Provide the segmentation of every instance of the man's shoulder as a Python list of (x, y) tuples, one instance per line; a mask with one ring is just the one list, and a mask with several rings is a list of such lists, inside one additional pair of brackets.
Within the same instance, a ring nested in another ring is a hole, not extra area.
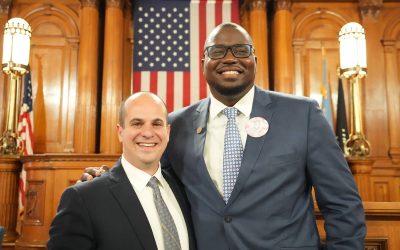
[(175, 111), (171, 112), (168, 116), (170, 122), (174, 121), (177, 119), (182, 118), (186, 118), (186, 119), (196, 113), (199, 109), (200, 108), (204, 107), (207, 108), (206, 106), (208, 105), (209, 101), (209, 99), (207, 98), (199, 101), (186, 107), (184, 107)]
[(116, 168), (117, 166), (118, 168), (118, 164), (113, 166), (110, 171), (104, 172), (101, 176), (97, 177), (92, 180), (78, 183), (69, 187), (68, 188), (68, 189), (72, 189), (77, 192), (80, 193), (84, 193), (89, 192), (89, 193), (93, 192), (97, 192), (100, 190), (106, 189), (110, 184), (115, 177), (116, 175), (111, 173), (115, 172)]
[(268, 90), (263, 90), (258, 88), (257, 92), (256, 93), (255, 98), (264, 99), (267, 95), (271, 100), (272, 102), (283, 103), (301, 104), (302, 103), (307, 105), (313, 102), (315, 102), (312, 98), (304, 96), (302, 96), (291, 94), (279, 92)]

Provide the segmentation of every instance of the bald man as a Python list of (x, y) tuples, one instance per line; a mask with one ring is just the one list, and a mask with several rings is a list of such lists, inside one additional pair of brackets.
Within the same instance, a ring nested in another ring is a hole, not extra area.
[[(167, 121), (167, 111), (165, 105), (161, 99), (152, 93), (140, 92), (130, 96), (121, 104), (119, 122), (117, 129), (118, 137), (124, 149), (121, 158), (109, 172), (90, 182), (81, 183), (68, 188), (62, 195), (57, 214), (52, 222), (48, 250), (64, 249), (79, 250), (91, 249), (106, 250), (144, 249), (148, 250), (193, 249), (195, 245), (192, 230), (189, 207), (183, 190), (180, 183), (171, 172), (161, 170), (159, 162), (169, 140), (169, 134), (170, 128)], [(172, 247), (166, 243), (162, 220), (159, 216), (156, 204), (153, 199), (153, 189), (147, 184), (155, 177), (163, 200), (174, 222), (178, 237), (174, 238), (177, 245)]]

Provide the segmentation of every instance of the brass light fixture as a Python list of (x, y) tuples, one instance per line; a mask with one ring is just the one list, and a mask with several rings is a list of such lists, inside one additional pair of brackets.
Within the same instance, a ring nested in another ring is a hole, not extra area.
[(370, 155), (370, 145), (363, 133), (362, 108), (361, 101), (361, 79), (367, 74), (366, 49), (366, 42), (364, 29), (359, 23), (351, 22), (344, 25), (339, 32), (340, 52), (340, 75), (350, 80), (350, 107), (351, 125), (349, 138), (345, 144), (345, 155), (352, 157), (365, 157)]
[(3, 50), (2, 67), (4, 72), (10, 76), (10, 80), (8, 96), (7, 114), (5, 131), (0, 139), (0, 154), (19, 154), (21, 150), (18, 140), (18, 130), (17, 130), (19, 114), (21, 89), (21, 81), (22, 75), (26, 73), (28, 68), (29, 62), (30, 46), (31, 28), (25, 20), (21, 18), (12, 18), (6, 23), (4, 31)]

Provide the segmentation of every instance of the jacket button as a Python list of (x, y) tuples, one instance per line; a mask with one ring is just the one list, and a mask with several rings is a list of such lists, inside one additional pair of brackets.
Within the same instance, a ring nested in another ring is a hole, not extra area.
[(225, 215), (224, 220), (226, 223), (230, 223), (232, 221), (232, 217), (230, 216), (226, 216)]

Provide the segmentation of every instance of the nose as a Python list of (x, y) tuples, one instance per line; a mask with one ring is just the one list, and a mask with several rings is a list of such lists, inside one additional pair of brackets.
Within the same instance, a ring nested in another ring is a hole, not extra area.
[(146, 138), (150, 138), (154, 135), (153, 126), (150, 124), (144, 124), (141, 129), (141, 135)]

